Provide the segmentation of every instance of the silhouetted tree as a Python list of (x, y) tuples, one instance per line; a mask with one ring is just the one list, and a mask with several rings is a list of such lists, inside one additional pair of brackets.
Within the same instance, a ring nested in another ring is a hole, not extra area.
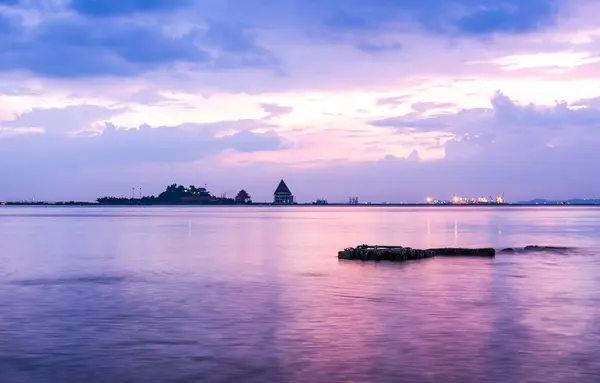
[(244, 204), (253, 202), (251, 200), (251, 196), (243, 189), (239, 191), (235, 198), (235, 202), (238, 203), (242, 203)]
[[(198, 187), (191, 185), (187, 188), (182, 185), (175, 184), (171, 184), (161, 193), (157, 197), (153, 196), (145, 197), (139, 199), (120, 197), (122, 198), (112, 197), (106, 197), (98, 198), (97, 202), (101, 204), (121, 205), (136, 204), (143, 204), (147, 205), (156, 204), (180, 204), (184, 203), (211, 204), (231, 204), (238, 203), (237, 199), (223, 197), (219, 198), (214, 197), (205, 187)], [(250, 203), (250, 196), (243, 190), (238, 194), (240, 203)]]

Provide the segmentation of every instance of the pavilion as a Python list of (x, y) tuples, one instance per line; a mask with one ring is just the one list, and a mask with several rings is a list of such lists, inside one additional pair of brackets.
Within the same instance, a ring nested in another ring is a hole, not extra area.
[(274, 204), (294, 204), (294, 197), (290, 190), (283, 180), (281, 180), (277, 188), (274, 193)]

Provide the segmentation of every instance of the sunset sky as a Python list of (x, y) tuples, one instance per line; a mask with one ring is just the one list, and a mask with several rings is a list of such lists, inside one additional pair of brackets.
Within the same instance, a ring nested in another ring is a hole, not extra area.
[(423, 201), (427, 196), (450, 198), (453, 194), (479, 196), (506, 193), (506, 199), (600, 197), (600, 0), (59, 0), (0, 0), (0, 199), (92, 200), (99, 196), (127, 194), (141, 186), (146, 194), (160, 192), (168, 183), (207, 185), (211, 193), (232, 195), (243, 187), (258, 201), (269, 200), (282, 177), (301, 202), (321, 198), (342, 202), (355, 195), (362, 201)]

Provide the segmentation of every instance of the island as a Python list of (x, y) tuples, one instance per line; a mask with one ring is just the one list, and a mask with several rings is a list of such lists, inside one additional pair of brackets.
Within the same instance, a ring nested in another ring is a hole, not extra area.
[(97, 203), (103, 205), (229, 205), (252, 204), (251, 196), (243, 189), (238, 192), (235, 198), (228, 198), (224, 195), (219, 197), (213, 195), (204, 187), (197, 187), (193, 185), (186, 187), (182, 185), (174, 184), (167, 186), (166, 190), (156, 196), (141, 196), (138, 198), (133, 197), (129, 198), (125, 197), (102, 197), (97, 199)]

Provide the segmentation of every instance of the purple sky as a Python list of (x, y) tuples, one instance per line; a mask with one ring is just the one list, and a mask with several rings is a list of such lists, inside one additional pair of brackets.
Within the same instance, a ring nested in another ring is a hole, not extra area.
[(506, 193), (506, 199), (600, 197), (600, 28), (597, 21), (600, 10), (599, 0), (57, 0), (0, 0), (0, 199), (92, 200), (99, 196), (127, 194), (140, 187), (148, 194), (160, 192), (168, 183), (207, 185), (211, 193), (232, 195), (244, 187), (258, 201), (270, 200), (280, 178), (284, 179), (301, 202), (323, 197), (331, 201), (345, 201), (352, 195), (363, 201), (423, 201), (425, 197), (450, 198), (453, 194), (476, 196)]

